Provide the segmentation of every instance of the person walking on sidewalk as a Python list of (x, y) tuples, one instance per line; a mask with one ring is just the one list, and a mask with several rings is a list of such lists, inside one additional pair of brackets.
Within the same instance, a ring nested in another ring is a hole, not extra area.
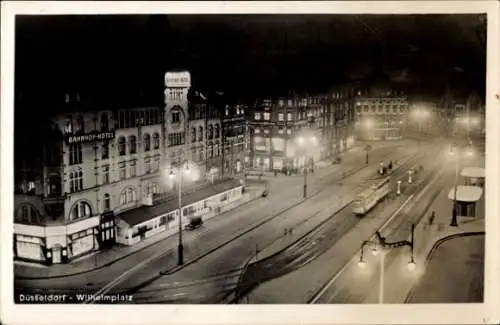
[(433, 210), (429, 218), (429, 226), (432, 226), (436, 216), (435, 214), (435, 210), (434, 212)]

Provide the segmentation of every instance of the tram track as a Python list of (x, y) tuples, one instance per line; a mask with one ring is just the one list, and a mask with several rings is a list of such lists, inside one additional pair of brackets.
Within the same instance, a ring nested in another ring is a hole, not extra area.
[[(216, 281), (221, 283), (220, 285), (214, 284), (217, 288), (213, 294), (221, 297), (216, 300), (209, 301), (206, 303), (213, 303), (215, 302), (224, 303), (231, 294), (234, 294), (235, 288), (238, 284), (233, 284), (233, 290), (228, 290), (227, 280), (230, 282), (241, 277), (235, 277), (237, 270), (240, 270), (240, 274), (245, 272), (244, 266), (233, 271), (232, 274), (226, 278), (226, 282), (220, 278)], [(404, 158), (399, 156), (400, 161), (405, 161), (396, 167), (393, 172), (393, 177), (400, 177), (406, 173), (409, 168), (414, 168), (417, 164), (416, 162), (423, 158), (421, 153), (415, 153), (417, 154), (408, 155)], [(134, 294), (147, 295), (147, 292), (153, 292), (158, 293), (167, 291), (171, 288), (162, 287), (149, 290), (145, 288), (147, 285), (160, 278), (161, 277), (156, 277), (144, 284), (129, 291), (130, 292), (137, 292)], [(316, 257), (317, 256), (309, 256), (311, 257), (306, 257), (301, 261), (299, 260), (295, 261), (296, 267), (300, 267)], [(294, 225), (294, 227), (298, 227), (304, 223), (309, 221), (318, 215), (322, 211), (319, 211), (314, 214)], [(350, 229), (353, 225), (347, 223), (343, 223), (343, 227), (336, 230), (341, 233)], [(330, 219), (335, 215), (347, 208), (350, 205), (350, 201), (347, 204), (331, 216), (328, 218)], [(356, 168), (354, 172), (352, 170), (344, 175), (348, 176), (353, 174), (357, 171), (367, 167), (363, 165), (360, 169)], [(327, 219), (310, 231), (309, 234), (327, 221)], [(164, 299), (157, 302), (167, 303), (172, 299)], [(304, 202), (302, 201), (295, 205), (285, 210), (288, 211), (292, 208), (295, 207)], [(277, 215), (271, 216), (270, 221), (285, 212), (282, 212)], [(374, 177), (371, 180), (375, 183), (379, 177)], [(270, 245), (275, 241), (281, 239), (278, 237), (266, 246)], [(324, 187), (315, 193), (316, 195), (323, 191)], [(174, 300), (179, 304), (182, 300)], [(204, 279), (200, 284), (206, 284)], [(211, 281), (207, 277), (206, 281)], [(225, 294), (221, 295), (224, 290)], [(437, 144), (433, 144), (434, 147)]]
[[(322, 254), (336, 242), (345, 233), (353, 228), (361, 219), (355, 218), (349, 213), (343, 213), (352, 208), (352, 199), (344, 205), (344, 206), (315, 225), (311, 229), (291, 243), (279, 251), (263, 259), (247, 265), (238, 282), (239, 286), (233, 293), (229, 293), (223, 298), (229, 300), (230, 303), (237, 303), (238, 297), (244, 296), (249, 293), (259, 284), (284, 275), (307, 264)], [(422, 155), (417, 155), (400, 166), (392, 175), (395, 178), (399, 178), (405, 175), (408, 169), (414, 169), (419, 165), (418, 161), (422, 159)], [(317, 213), (304, 220), (299, 223), (302, 224), (317, 216)], [(251, 281), (245, 285), (243, 279), (246, 275)], [(427, 182), (433, 176), (430, 175), (421, 182)], [(269, 272), (271, 265), (274, 270)], [(418, 192), (418, 187), (413, 190)], [(334, 217), (341, 215), (338, 219)], [(235, 295), (232, 299), (228, 297)], [(287, 256), (282, 255), (288, 252)], [(263, 275), (267, 271), (268, 275)], [(317, 244), (321, 242), (321, 246)]]

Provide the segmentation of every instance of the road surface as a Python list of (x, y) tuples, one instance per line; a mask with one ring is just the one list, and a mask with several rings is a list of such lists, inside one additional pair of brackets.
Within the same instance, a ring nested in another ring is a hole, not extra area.
[[(160, 278), (144, 286), (133, 296), (138, 302), (161, 303), (222, 303), (227, 302), (226, 298), (234, 291), (242, 267), (249, 258), (255, 255), (257, 251), (282, 237), (285, 229), (296, 228), (300, 226), (312, 227), (329, 218), (340, 208), (354, 198), (355, 194), (374, 182), (375, 175), (373, 170), (365, 169), (338, 184), (333, 183), (320, 194), (301, 205), (291, 209), (266, 225), (220, 249), (194, 264), (174, 274)], [(385, 160), (401, 158), (401, 153), (393, 149), (382, 154)], [(299, 267), (305, 260), (299, 261), (295, 258), (291, 258), (295, 267)], [(271, 277), (279, 276), (279, 272), (267, 275)], [(380, 159), (373, 159), (376, 167)], [(349, 224), (345, 224), (345, 232), (349, 229)], [(338, 237), (343, 234), (340, 230)], [(406, 175), (407, 170), (401, 172)]]
[(407, 303), (483, 303), (484, 271), (484, 257), (485, 239), (484, 235), (471, 236), (454, 238), (444, 242), (436, 249), (430, 260), (425, 273), (408, 298)]
[[(80, 275), (56, 279), (34, 280), (16, 280), (16, 288), (24, 292), (55, 292), (66, 293), (78, 291), (95, 292), (104, 287), (113, 280), (118, 278), (126, 271), (133, 267), (141, 266), (138, 270), (112, 288), (111, 292), (126, 291), (157, 277), (160, 271), (168, 270), (174, 268), (176, 264), (176, 236), (161, 241), (127, 259), (115, 263), (106, 268)], [(285, 208), (300, 202), (302, 182), (301, 178), (291, 178), (281, 181), (280, 186), (270, 184), (270, 197), (250, 203), (241, 208), (207, 222), (204, 229), (194, 232), (185, 232), (185, 257), (187, 262), (196, 260), (196, 257), (205, 255), (213, 248), (217, 252), (217, 247), (233, 239), (233, 243), (238, 243), (240, 239), (234, 239), (239, 233), (243, 233), (253, 226), (259, 229), (270, 229), (275, 232), (274, 228), (269, 223), (259, 224), (275, 215)], [(310, 175), (309, 193), (311, 194), (333, 184), (345, 174), (353, 173), (364, 166), (364, 152), (358, 148), (350, 154), (346, 154), (342, 165), (329, 167)], [(412, 151), (407, 149), (409, 142), (403, 142), (398, 145), (375, 147), (370, 154), (372, 163), (369, 167), (373, 171), (374, 167), (380, 160), (398, 152), (397, 148), (403, 148), (401, 152), (407, 155)], [(188, 275), (188, 282), (200, 280), (199, 276), (189, 277), (190, 265), (175, 274), (183, 272)], [(204, 277), (217, 276), (221, 272), (220, 268), (214, 267), (213, 272), (202, 272)], [(154, 254), (163, 254), (147, 263), (143, 262)], [(238, 272), (235, 266), (227, 271)], [(198, 263), (193, 263), (191, 269), (196, 269)], [(168, 283), (176, 283), (169, 279)], [(240, 254), (245, 258), (249, 255)]]

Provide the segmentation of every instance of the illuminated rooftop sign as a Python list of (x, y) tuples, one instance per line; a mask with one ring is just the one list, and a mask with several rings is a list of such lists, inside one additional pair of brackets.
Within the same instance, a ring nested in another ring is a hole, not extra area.
[(191, 86), (191, 77), (189, 72), (187, 71), (183, 71), (181, 72), (167, 72), (165, 75), (165, 86), (168, 87), (180, 88), (189, 87)]

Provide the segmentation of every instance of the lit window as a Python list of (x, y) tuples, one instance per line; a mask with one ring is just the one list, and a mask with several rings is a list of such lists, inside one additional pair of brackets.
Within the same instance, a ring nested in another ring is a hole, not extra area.
[(280, 121), (284, 121), (284, 114), (283, 113), (279, 113), (278, 116), (278, 120)]
[(151, 160), (150, 158), (146, 158), (145, 161), (145, 173), (147, 174), (151, 172)]
[(255, 121), (256, 120), (260, 120), (261, 116), (261, 113), (255, 113), (254, 116)]
[(135, 177), (136, 175), (136, 165), (135, 161), (131, 161), (129, 167), (129, 173), (130, 177)]
[(292, 104), (292, 100), (290, 98), (288, 101), (288, 107), (290, 107), (294, 104)]
[(292, 113), (288, 113), (287, 116), (287, 120), (292, 121), (290, 120), (294, 120), (293, 119)]
[(287, 130), (287, 134), (289, 135), (292, 134), (292, 131), (289, 127)]
[(264, 129), (264, 133), (267, 134), (269, 134), (269, 130), (268, 129)]
[(263, 114), (264, 116), (264, 120), (269, 120), (270, 118), (270, 113), (267, 112)]
[(278, 103), (279, 107), (283, 107), (284, 106), (284, 102), (281, 98), (281, 101), (280, 99)]
[(255, 129), (255, 134), (260, 134), (260, 129)]
[(284, 134), (284, 129), (283, 128), (279, 128), (278, 131), (279, 134)]
[(83, 174), (81, 170), (76, 170), (78, 171), (72, 171), (70, 174), (70, 193), (75, 193), (73, 192), (81, 191), (83, 188)]

